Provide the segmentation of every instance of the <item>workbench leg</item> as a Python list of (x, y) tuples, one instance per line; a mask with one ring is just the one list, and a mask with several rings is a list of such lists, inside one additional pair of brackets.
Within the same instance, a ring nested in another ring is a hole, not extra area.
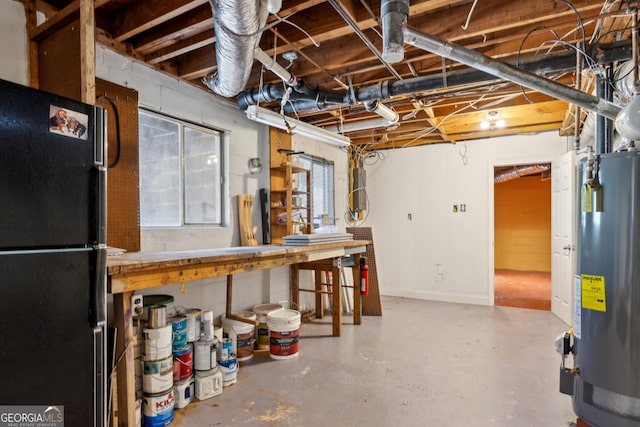
[[(323, 294), (319, 292), (316, 292), (315, 297), (315, 302), (316, 318), (321, 319), (324, 317)], [(313, 272), (315, 280), (315, 287), (316, 291), (322, 291), (322, 280), (323, 270), (314, 269)]]
[(299, 266), (296, 264), (292, 264), (290, 267), (290, 287), (292, 307), (291, 308), (296, 310), (300, 310), (299, 301)]
[(334, 266), (332, 269), (332, 275), (333, 279), (332, 284), (332, 312), (333, 336), (341, 336), (342, 314), (342, 309), (341, 292), (342, 294), (340, 275), (340, 271), (339, 267)]
[(353, 285), (354, 283), (353, 292), (353, 300), (354, 304), (353, 309), (353, 322), (356, 326), (361, 324), (361, 315), (362, 311), (360, 283), (360, 273), (359, 269), (360, 259), (360, 255), (358, 254), (353, 255), (354, 260), (354, 264), (352, 267)]
[(135, 403), (135, 380), (134, 351), (131, 344), (133, 333), (133, 327), (131, 307), (131, 300), (132, 292), (127, 292), (114, 295), (114, 310), (116, 333), (116, 357), (123, 355), (116, 367), (117, 371), (118, 421), (119, 427), (136, 426)]
[(232, 298), (233, 290), (232, 292), (233, 284), (233, 276), (231, 275), (227, 275), (227, 281), (226, 302), (226, 315), (227, 317), (231, 316), (232, 312)]

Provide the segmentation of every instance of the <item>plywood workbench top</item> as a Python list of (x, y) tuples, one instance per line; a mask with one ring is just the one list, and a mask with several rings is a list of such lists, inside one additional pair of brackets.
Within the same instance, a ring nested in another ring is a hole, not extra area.
[[(137, 252), (112, 255), (107, 258), (107, 271), (111, 282), (110, 293), (116, 293), (132, 289), (138, 286), (112, 286), (117, 282), (128, 282), (134, 276), (169, 270), (176, 272), (200, 267), (216, 267), (215, 271), (211, 270), (206, 272), (200, 271), (198, 278), (211, 277), (220, 275), (286, 265), (313, 260), (316, 255), (324, 258), (349, 255), (349, 248), (362, 247), (371, 242), (358, 240), (305, 246), (289, 246), (275, 245), (253, 246), (178, 251), (156, 252)], [(180, 280), (192, 280), (197, 277), (186, 275), (184, 271), (180, 275)], [(165, 277), (157, 284), (161, 286), (172, 282), (171, 277)], [(148, 285), (138, 284), (146, 288)]]

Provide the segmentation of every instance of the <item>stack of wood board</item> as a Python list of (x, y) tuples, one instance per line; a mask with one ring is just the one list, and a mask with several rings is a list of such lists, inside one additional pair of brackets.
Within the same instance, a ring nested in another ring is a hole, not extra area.
[(335, 243), (349, 241), (353, 241), (353, 235), (349, 233), (324, 233), (320, 234), (311, 234), (289, 235), (283, 237), (283, 246), (307, 246), (316, 244)]

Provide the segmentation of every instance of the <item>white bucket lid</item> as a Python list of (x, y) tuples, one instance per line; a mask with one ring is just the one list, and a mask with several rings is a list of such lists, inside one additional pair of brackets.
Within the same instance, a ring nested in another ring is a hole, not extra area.
[[(221, 316), (221, 320), (223, 328), (229, 329), (233, 329), (241, 333), (245, 333), (255, 328), (255, 326), (248, 323), (227, 318), (224, 312)], [(255, 321), (257, 318), (256, 314), (250, 311), (242, 311), (240, 312), (232, 313), (233, 315)]]
[(283, 309), (268, 313), (268, 322), (278, 324), (294, 324), (300, 322), (301, 316), (300, 312), (295, 310), (287, 309)]
[(282, 305), (278, 304), (259, 304), (261, 305), (256, 305), (253, 310), (256, 314), (261, 315), (266, 315), (270, 312), (277, 310), (280, 310), (284, 308)]

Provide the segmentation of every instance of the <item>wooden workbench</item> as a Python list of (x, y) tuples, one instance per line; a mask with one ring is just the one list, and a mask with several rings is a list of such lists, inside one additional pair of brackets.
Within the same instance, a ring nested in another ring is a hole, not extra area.
[[(169, 252), (129, 253), (107, 257), (108, 291), (114, 297), (114, 325), (117, 329), (116, 352), (119, 357), (117, 368), (119, 426), (135, 426), (135, 397), (134, 356), (131, 344), (133, 336), (133, 325), (131, 307), (131, 297), (135, 291), (165, 286), (227, 275), (227, 315), (231, 314), (232, 274), (291, 265), (291, 283), (297, 290), (298, 284), (297, 265), (321, 260), (338, 259), (347, 256), (354, 256), (357, 262), (361, 253), (365, 252), (368, 241), (350, 241), (346, 242), (323, 244), (300, 247), (288, 246), (258, 246)], [(354, 286), (354, 324), (360, 324), (360, 294), (358, 286)], [(340, 335), (340, 316), (335, 316), (334, 321), (334, 335)], [(354, 283), (358, 284), (356, 268), (354, 269)]]

